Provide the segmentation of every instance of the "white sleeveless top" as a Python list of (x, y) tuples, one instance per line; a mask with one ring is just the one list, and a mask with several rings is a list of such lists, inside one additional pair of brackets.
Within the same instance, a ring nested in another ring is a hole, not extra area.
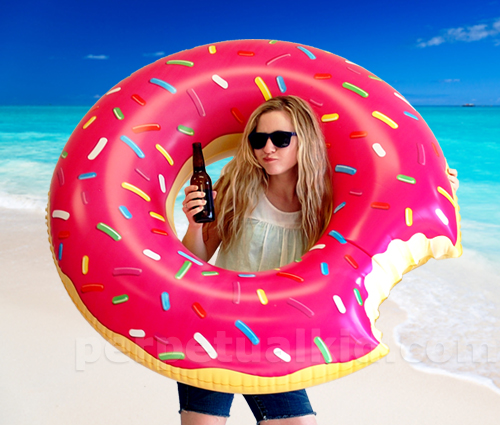
[(295, 212), (284, 212), (276, 208), (267, 198), (263, 192), (255, 209), (246, 217), (241, 239), (227, 252), (220, 250), (215, 265), (230, 270), (252, 272), (272, 269), (286, 265), (301, 257), (305, 248), (301, 228), (301, 211)]

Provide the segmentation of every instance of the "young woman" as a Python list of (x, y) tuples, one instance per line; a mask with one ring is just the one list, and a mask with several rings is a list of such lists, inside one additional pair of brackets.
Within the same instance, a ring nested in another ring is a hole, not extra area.
[[(220, 245), (216, 265), (228, 269), (242, 271), (261, 271), (283, 266), (302, 256), (321, 236), (331, 215), (331, 177), (324, 139), (316, 117), (310, 106), (299, 97), (287, 96), (270, 99), (255, 110), (246, 125), (238, 151), (232, 161), (228, 163), (214, 188), (217, 221), (206, 225), (194, 223), (193, 217), (205, 204), (204, 193), (197, 191), (197, 186), (187, 186), (183, 210), (189, 220), (189, 226), (182, 243), (201, 259), (208, 261)], [(305, 390), (265, 395), (244, 395), (258, 422), (269, 420), (278, 425), (316, 424), (315, 418)], [(233, 395), (198, 389), (179, 383), (182, 424), (195, 424), (226, 423)]]

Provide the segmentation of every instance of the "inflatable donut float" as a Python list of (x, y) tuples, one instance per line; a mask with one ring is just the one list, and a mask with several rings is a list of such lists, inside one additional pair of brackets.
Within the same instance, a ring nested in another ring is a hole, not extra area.
[[(268, 393), (300, 389), (335, 379), (367, 366), (389, 352), (375, 326), (379, 306), (403, 274), (433, 258), (458, 257), (461, 253), (458, 205), (447, 176), (447, 164), (440, 146), (419, 113), (393, 88), (363, 68), (336, 55), (314, 48), (288, 42), (244, 39), (203, 46), (171, 55), (144, 67), (113, 87), (91, 108), (71, 135), (57, 164), (51, 184), (47, 218), (50, 244), (57, 269), (68, 293), (83, 315), (104, 338), (141, 364), (175, 380), (207, 389), (241, 393)], [(276, 95), (298, 95), (309, 102), (317, 114), (325, 134), (333, 175), (333, 215), (324, 236), (303, 257), (280, 269), (254, 273), (241, 273), (217, 268), (188, 252), (176, 235), (173, 219), (174, 199), (191, 172), (192, 142), (202, 142), (207, 163), (232, 155), (251, 112), (261, 103)]]

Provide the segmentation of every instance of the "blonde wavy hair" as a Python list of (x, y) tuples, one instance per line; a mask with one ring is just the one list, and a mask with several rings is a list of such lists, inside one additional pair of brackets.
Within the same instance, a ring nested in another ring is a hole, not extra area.
[(242, 140), (234, 157), (225, 167), (222, 175), (214, 187), (218, 194), (215, 203), (217, 217), (216, 228), (221, 241), (221, 250), (229, 250), (234, 242), (241, 237), (245, 216), (257, 206), (258, 198), (262, 190), (266, 191), (270, 177), (257, 160), (248, 139), (249, 134), (256, 128), (260, 118), (263, 114), (274, 111), (284, 111), (290, 116), (298, 139), (298, 177), (296, 192), (301, 205), (303, 237), (307, 251), (315, 244), (325, 230), (332, 212), (331, 168), (327, 157), (324, 137), (316, 117), (309, 104), (297, 96), (279, 96), (271, 99), (260, 105), (251, 115), (243, 133)]

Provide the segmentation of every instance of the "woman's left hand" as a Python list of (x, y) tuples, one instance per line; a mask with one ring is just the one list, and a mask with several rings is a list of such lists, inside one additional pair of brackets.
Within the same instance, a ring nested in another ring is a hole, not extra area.
[(458, 190), (459, 186), (459, 181), (457, 177), (458, 172), (457, 171), (456, 169), (452, 169), (450, 168), (447, 170), (448, 178), (455, 193)]

